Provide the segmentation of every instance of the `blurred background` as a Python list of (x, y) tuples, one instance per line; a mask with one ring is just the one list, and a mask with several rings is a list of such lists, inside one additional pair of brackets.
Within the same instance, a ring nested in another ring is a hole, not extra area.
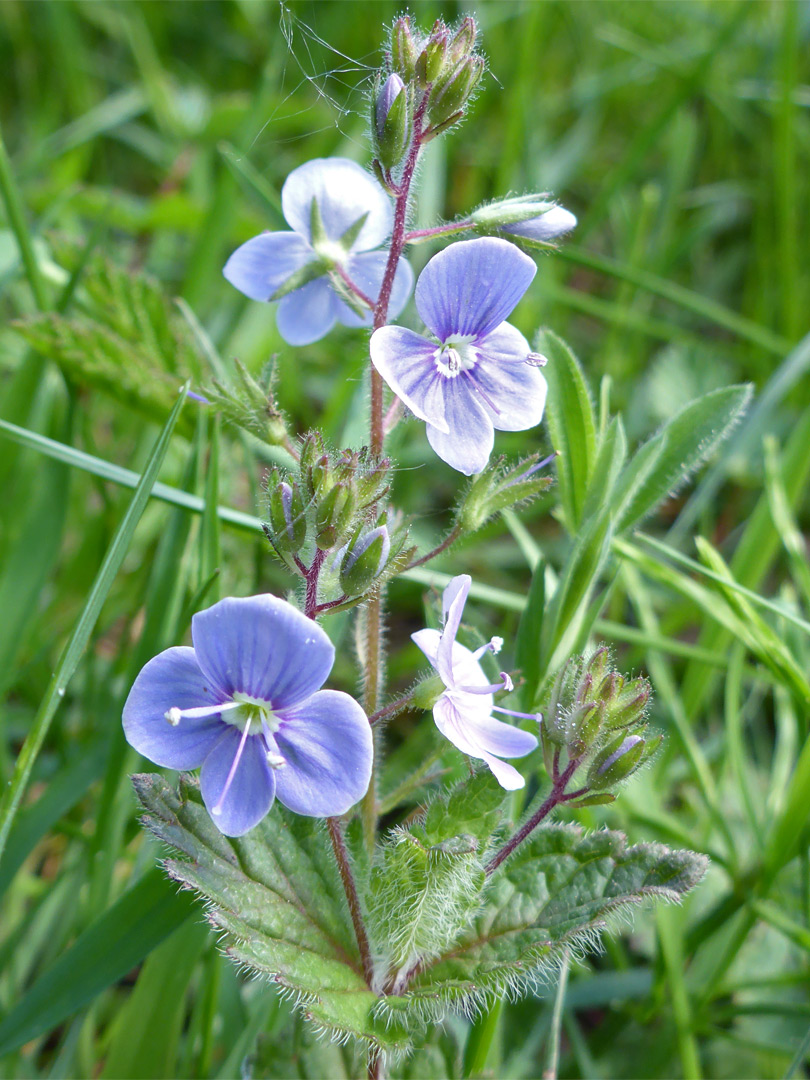
[[(0, 694), (3, 698), (0, 775), (5, 781), (130, 495), (119, 469), (141, 470), (181, 381), (232, 377), (235, 357), (257, 376), (274, 360), (277, 396), (298, 431), (317, 424), (338, 447), (364, 441), (366, 339), (343, 328), (302, 352), (280, 340), (271, 308), (245, 300), (220, 274), (232, 249), (264, 228), (283, 228), (279, 193), (287, 172), (313, 157), (343, 155), (367, 163), (367, 94), (396, 3), (7, 1), (0, 7), (0, 127), (7, 152), (0, 222), (0, 416), (76, 450), (62, 463), (4, 438), (0, 444)], [(407, 8), (422, 26), (475, 13), (490, 66), (466, 123), (430, 146), (421, 169), (413, 221), (423, 228), (510, 192), (549, 190), (580, 219), (569, 243), (540, 259), (537, 280), (513, 319), (528, 336), (547, 324), (571, 343), (599, 400), (622, 413), (634, 446), (694, 396), (733, 382), (752, 381), (765, 403), (695, 500), (686, 488), (647, 527), (691, 553), (694, 531), (718, 544), (744, 585), (809, 614), (806, 483), (810, 467), (808, 304), (810, 297), (810, 4), (794, 2), (416, 2)], [(290, 588), (260, 536), (153, 501), (146, 511), (38, 761), (28, 796), (0, 865), (0, 1072), (6, 1077), (345, 1076), (352, 1066), (339, 1049), (292, 1042), (298, 1020), (263, 986), (244, 982), (194, 914), (152, 868), (161, 852), (141, 834), (127, 774), (139, 765), (120, 734), (120, 708), (135, 670), (159, 649), (183, 639), (192, 610), (223, 595)], [(787, 858), (774, 855), (787, 787), (807, 735), (808, 715), (750, 642), (721, 629), (686, 591), (649, 577), (608, 590), (598, 636), (612, 643), (626, 670), (650, 672), (658, 693), (654, 722), (670, 734), (667, 753), (610, 808), (578, 812), (583, 824), (624, 827), (631, 837), (693, 846), (714, 856), (711, 876), (682, 909), (640, 914), (571, 971), (559, 1075), (575, 1077), (776, 1077), (804, 1074), (810, 1024), (810, 866), (804, 817)], [(513, 636), (537, 548), (553, 562), (565, 541), (549, 496), (524, 514), (525, 529), (495, 522), (436, 564), (448, 573), (469, 572), (496, 589), (491, 609), (478, 602), (481, 631)], [(161, 477), (206, 499), (261, 517), (263, 472), (273, 459), (242, 435), (204, 431), (188, 406)], [(398, 427), (390, 447), (399, 465), (395, 496), (425, 548), (440, 539), (458, 490), (458, 476), (430, 455), (421, 423)], [(550, 1016), (548, 992), (502, 1010), (491, 1049), (475, 1075), (539, 1077)], [(408, 686), (419, 660), (408, 633), (424, 622), (424, 588), (404, 579), (392, 586), (391, 686)], [(403, 1076), (458, 1076), (468, 1027), (460, 1020), (443, 1036), (442, 1051), (404, 1067)], [(549, 447), (543, 429), (498, 437), (497, 449), (515, 455)], [(771, 618), (798, 668), (807, 672), (808, 636)], [(17, 242), (15, 192), (35, 267)], [(394, 749), (411, 733), (412, 716), (390, 731)], [(354, 688), (349, 647), (336, 675)], [(102, 478), (81, 452), (118, 467)], [(417, 270), (434, 251), (426, 244), (410, 253)]]

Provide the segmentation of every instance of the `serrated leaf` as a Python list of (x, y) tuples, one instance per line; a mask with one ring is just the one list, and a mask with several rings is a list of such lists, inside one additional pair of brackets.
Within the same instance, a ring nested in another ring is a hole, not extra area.
[(438, 844), (455, 836), (470, 835), (482, 841), (489, 839), (500, 821), (505, 794), (489, 770), (482, 769), (469, 779), (462, 782), (449, 793), (436, 798), (429, 806), (423, 824), (415, 826), (419, 834), (427, 844)]
[(208, 903), (209, 920), (222, 932), (221, 942), (232, 959), (270, 977), (279, 989), (296, 1004), (313, 1026), (339, 1040), (352, 1037), (377, 1049), (396, 1052), (407, 1049), (409, 1039), (402, 1023), (387, 1025), (376, 1018), (377, 996), (367, 987), (340, 879), (322, 821), (290, 814), (277, 804), (257, 827), (241, 839), (226, 838), (216, 829), (202, 804), (196, 782), (184, 777), (178, 793), (160, 776), (149, 774), (134, 778), (137, 793), (147, 812), (144, 823), (151, 832), (185, 857), (168, 859), (165, 867), (172, 878), (201, 895)]
[(437, 1018), (449, 1010), (471, 1011), (509, 992), (519, 992), (533, 985), (554, 964), (566, 945), (587, 945), (604, 927), (608, 916), (648, 899), (675, 901), (701, 880), (707, 865), (706, 857), (687, 851), (673, 851), (655, 843), (629, 846), (623, 833), (602, 831), (586, 834), (576, 825), (554, 825), (537, 830), (492, 877), (486, 900), (477, 918), (452, 948), (419, 971), (398, 1001), (386, 1001), (380, 1008), (422, 1011), (426, 1019)]
[(684, 407), (638, 450), (625, 467), (617, 482), (613, 502), (616, 533), (624, 531), (634, 526), (681, 486), (727, 436), (743, 414), (753, 392), (749, 385), (737, 385), (712, 391)]
[(596, 422), (587, 383), (578, 361), (567, 345), (550, 330), (542, 330), (538, 337), (537, 349), (549, 359), (544, 372), (549, 385), (546, 416), (553, 447), (561, 454), (557, 460), (557, 470), (560, 501), (568, 530), (573, 535), (581, 522), (589, 483), (597, 451)]

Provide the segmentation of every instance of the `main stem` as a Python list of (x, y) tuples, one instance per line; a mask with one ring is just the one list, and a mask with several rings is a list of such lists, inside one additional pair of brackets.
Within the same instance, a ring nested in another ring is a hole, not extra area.
[(364, 977), (368, 986), (371, 987), (374, 973), (370, 947), (366, 931), (359, 899), (340, 822), (335, 816), (326, 819), (333, 848), (346, 895), (358, 945), (360, 953)]
[[(378, 329), (386, 324), (395, 275), (405, 244), (409, 194), (421, 145), (422, 127), (428, 96), (427, 92), (415, 113), (413, 124), (413, 138), (397, 191), (391, 241), (385, 270), (374, 314), (373, 329)], [(369, 601), (365, 614), (365, 683), (364, 704), (367, 715), (371, 716), (378, 711), (383, 688), (382, 644), (384, 611), (382, 595), (378, 594)], [(385, 436), (384, 415), (383, 379), (371, 364), (370, 445), (372, 453), (378, 456), (382, 454)], [(362, 803), (362, 816), (365, 841), (369, 851), (373, 850), (377, 826), (377, 799), (375, 770)], [(375, 736), (375, 763), (376, 759), (376, 740)]]

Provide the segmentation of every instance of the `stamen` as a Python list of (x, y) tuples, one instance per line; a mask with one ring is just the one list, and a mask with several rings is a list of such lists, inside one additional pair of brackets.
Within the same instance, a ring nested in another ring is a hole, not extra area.
[(504, 708), (499, 706), (493, 705), (493, 710), (503, 714), (522, 719), (528, 719), (537, 721), (539, 723), (542, 719), (542, 713), (537, 713), (529, 714)]
[(482, 686), (462, 686), (456, 689), (466, 693), (479, 694), (491, 694), (503, 690), (510, 691), (514, 689), (512, 680), (508, 673), (502, 671), (500, 675), (503, 682), (490, 684)]
[(165, 712), (164, 717), (171, 725), (175, 727), (179, 725), (181, 718), (202, 718), (215, 715), (228, 710), (239, 707), (240, 703), (232, 701), (214, 705), (197, 707), (183, 710), (177, 707), (172, 707)]
[(246, 724), (241, 737), (237, 751), (229, 772), (221, 795), (211, 812), (215, 815), (220, 815), (222, 812), (222, 806), (226, 797), (238, 767), (246, 742), (250, 728), (250, 724)]
[(527, 356), (526, 361), (529, 365), (543, 368), (547, 365), (548, 361), (547, 357), (537, 352), (530, 352)]
[(267, 762), (271, 769), (277, 770), (283, 767), (286, 763), (286, 759), (281, 755), (268, 749), (265, 754)]
[(497, 655), (501, 650), (503, 646), (504, 642), (503, 638), (499, 636), (494, 636), (491, 640), (489, 644), (492, 652)]

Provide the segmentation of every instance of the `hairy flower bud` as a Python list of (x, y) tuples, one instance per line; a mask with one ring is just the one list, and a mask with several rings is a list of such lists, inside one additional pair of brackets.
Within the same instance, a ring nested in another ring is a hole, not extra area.
[(432, 84), (440, 77), (445, 64), (448, 43), (447, 29), (442, 20), (437, 20), (424, 48), (417, 59), (415, 71), (416, 77), (423, 89)]
[(406, 81), (413, 79), (419, 50), (413, 38), (410, 16), (403, 16), (395, 20), (392, 31), (391, 42), (391, 64), (393, 71)]
[(408, 95), (401, 77), (395, 72), (390, 74), (380, 90), (373, 98), (373, 127), (375, 151), (384, 169), (390, 170), (401, 162), (407, 150), (411, 137)]
[(448, 59), (453, 62), (457, 62), (473, 53), (477, 37), (477, 26), (473, 16), (467, 16), (462, 21), (448, 46)]
[(462, 113), (473, 91), (482, 77), (485, 65), (482, 57), (471, 56), (464, 59), (443, 78), (438, 81), (431, 95), (428, 114), (431, 125), (435, 127), (444, 124), (457, 113)]
[(480, 528), (496, 513), (521, 502), (530, 500), (548, 489), (552, 483), (551, 477), (538, 474), (540, 470), (554, 460), (555, 455), (539, 461), (539, 454), (503, 470), (503, 460), (494, 462), (473, 478), (458, 509), (456, 517), (457, 524), (463, 533), (470, 533)]
[(593, 758), (587, 776), (587, 785), (591, 790), (600, 791), (616, 785), (631, 776), (649, 755), (645, 755), (646, 742), (639, 734), (619, 735), (607, 743)]
[(316, 543), (321, 550), (328, 550), (343, 540), (350, 528), (357, 506), (356, 495), (352, 486), (345, 483), (337, 483), (319, 501), (315, 514), (316, 530)]
[(385, 568), (391, 549), (390, 537), (386, 525), (382, 524), (357, 539), (347, 549), (340, 566), (340, 584), (347, 596), (359, 596), (368, 591)]
[(572, 213), (556, 203), (545, 192), (502, 199), (476, 209), (470, 216), (481, 232), (500, 230), (529, 241), (546, 244), (571, 231), (577, 225), (577, 219)]

